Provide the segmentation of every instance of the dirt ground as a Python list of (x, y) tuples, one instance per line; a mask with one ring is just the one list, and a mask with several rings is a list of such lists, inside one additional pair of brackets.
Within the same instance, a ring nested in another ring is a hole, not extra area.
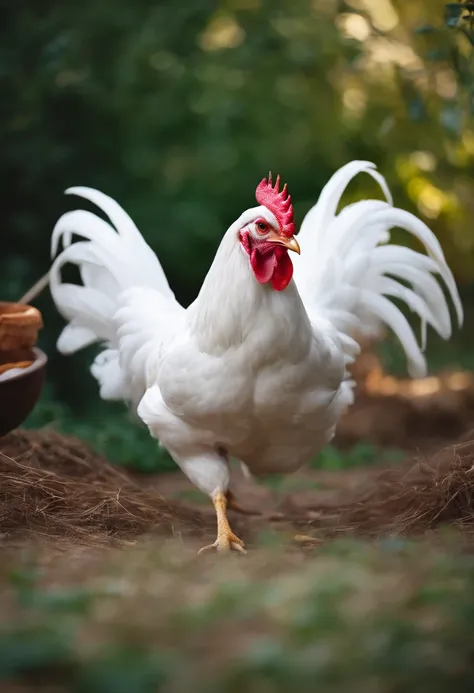
[[(233, 526), (250, 547), (266, 536), (288, 546), (314, 547), (324, 540), (338, 536), (414, 535), (436, 529), (440, 523), (454, 523), (468, 528), (472, 520), (471, 490), (474, 486), (474, 433), (469, 432), (474, 418), (473, 390), (469, 379), (463, 381), (463, 387), (449, 390), (446, 379), (439, 379), (438, 390), (421, 396), (406, 395), (402, 381), (396, 394), (382, 394), (383, 376), (379, 380), (379, 392), (368, 392), (366, 387), (359, 387), (356, 404), (341, 423), (336, 443), (343, 448), (362, 438), (379, 446), (394, 445), (405, 450), (405, 460), (388, 466), (381, 465), (331, 472), (306, 469), (284, 479), (276, 485), (245, 480), (238, 468), (232, 470), (232, 488), (240, 504), (249, 514), (230, 513)], [(0, 524), (3, 548), (28, 545), (38, 540), (49, 539), (78, 553), (77, 547), (113, 546), (137, 542), (142, 536), (171, 537), (194, 546), (210, 541), (215, 533), (215, 516), (210, 502), (193, 487), (180, 472), (150, 476), (133, 475), (113, 466), (78, 441), (60, 436), (52, 430), (28, 431), (19, 430), (0, 440)]]
[[(260, 542), (270, 541), (290, 550), (314, 551), (322, 542), (341, 536), (362, 537), (420, 535), (437, 530), (440, 525), (453, 524), (469, 531), (473, 520), (472, 493), (474, 486), (474, 379), (469, 373), (450, 373), (417, 381), (394, 380), (383, 373), (379, 363), (367, 348), (357, 362), (353, 374), (357, 383), (356, 402), (339, 425), (336, 445), (343, 450), (364, 439), (382, 451), (388, 445), (404, 451), (405, 459), (389, 465), (376, 462), (369, 466), (331, 472), (308, 468), (270, 484), (244, 479), (239, 468), (232, 469), (232, 490), (247, 514), (229, 512), (233, 529), (244, 539), (250, 551)], [(181, 472), (150, 476), (134, 475), (112, 465), (77, 440), (61, 436), (52, 430), (34, 431), (19, 430), (0, 440), (0, 550), (10, 552), (46, 541), (52, 552), (80, 557), (80, 565), (87, 565), (98, 550), (130, 545), (151, 537), (158, 545), (169, 538), (194, 550), (215, 537), (215, 515), (209, 500), (193, 488)]]

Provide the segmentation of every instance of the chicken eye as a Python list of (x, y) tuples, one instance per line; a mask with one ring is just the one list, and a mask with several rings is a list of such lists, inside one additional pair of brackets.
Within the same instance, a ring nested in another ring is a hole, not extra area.
[(268, 226), (265, 222), (261, 221), (260, 221), (258, 222), (257, 223), (257, 229), (262, 233), (267, 231), (268, 230)]

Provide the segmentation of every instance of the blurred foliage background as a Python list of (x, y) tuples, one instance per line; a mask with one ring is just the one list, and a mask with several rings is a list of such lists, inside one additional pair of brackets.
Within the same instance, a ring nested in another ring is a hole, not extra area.
[[(69, 185), (86, 185), (98, 188), (120, 201), (157, 252), (178, 298), (186, 304), (195, 297), (224, 231), (243, 210), (253, 204), (255, 185), (269, 169), (280, 172), (291, 188), (298, 222), (316, 200), (324, 183), (337, 168), (353, 158), (373, 160), (387, 178), (397, 204), (421, 216), (438, 235), (469, 308), (474, 286), (474, 237), (471, 220), (474, 203), (474, 133), (471, 117), (474, 108), (470, 3), (447, 3), (437, 0), (185, 0), (117, 2), (113, 1), (0, 0), (2, 19), (0, 33), (0, 156), (2, 177), (0, 295), (3, 300), (17, 300), (49, 267), (49, 237), (58, 216), (78, 203), (62, 194)], [(155, 446), (145, 432), (129, 423), (123, 408), (100, 404), (93, 378), (84, 376), (91, 353), (63, 359), (54, 348), (62, 323), (46, 291), (37, 302), (46, 320), (40, 343), (51, 358), (45, 399), (32, 418), (32, 426), (57, 420), (64, 428), (91, 439), (113, 459), (127, 463), (140, 458), (145, 469), (156, 460)], [(438, 356), (434, 342), (435, 364), (473, 359), (461, 336)], [(376, 191), (367, 176), (351, 186), (347, 199)]]

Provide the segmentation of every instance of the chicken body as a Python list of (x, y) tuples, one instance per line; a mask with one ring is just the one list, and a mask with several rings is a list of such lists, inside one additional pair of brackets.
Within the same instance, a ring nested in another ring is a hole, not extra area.
[[(202, 490), (212, 495), (217, 478), (212, 474), (205, 476), (202, 456), (196, 456), (196, 447), (201, 447), (206, 457), (211, 451), (221, 459), (231, 456), (241, 460), (255, 474), (292, 471), (300, 466), (326, 441), (337, 418), (341, 398), (337, 396), (344, 374), (344, 365), (341, 350), (325, 336), (315, 334), (294, 284), (275, 296), (271, 288), (264, 287), (264, 300), (261, 287), (251, 280), (247, 259), (236, 246), (226, 264), (225, 278), (220, 278), (221, 290), (214, 294), (212, 270), (198, 299), (183, 315), (179, 330), (161, 355), (155, 371), (149, 374), (146, 391), (138, 407), (139, 416)], [(118, 315), (125, 325), (135, 310), (132, 302), (129, 308), (121, 310)], [(218, 262), (226, 251), (225, 243), (215, 258)], [(138, 302), (143, 299), (140, 290), (132, 298)], [(222, 326), (223, 303), (227, 325)], [(223, 471), (227, 485), (227, 465)]]
[[(51, 287), (55, 303), (69, 322), (57, 345), (68, 354), (96, 340), (107, 344), (92, 366), (104, 399), (123, 399), (130, 404), (192, 482), (213, 500), (219, 521), (215, 548), (243, 550), (241, 541), (231, 532), (225, 513), (229, 478), (228, 457), (239, 459), (254, 474), (293, 472), (310, 459), (333, 437), (338, 420), (353, 398), (347, 367), (359, 353), (353, 334), (375, 333), (383, 320), (396, 331), (407, 353), (412, 373), (422, 373), (425, 362), (408, 323), (386, 295), (398, 296), (447, 339), (451, 325), (445, 298), (432, 274), (439, 273), (448, 286), (461, 321), (462, 310), (454, 282), (435, 237), (420, 221), (383, 201), (360, 202), (335, 215), (342, 190), (352, 176), (363, 170), (377, 178), (388, 195), (383, 180), (366, 162), (354, 162), (336, 173), (306, 218), (298, 237), (302, 256), (296, 258), (294, 279), (277, 292), (269, 282), (256, 281), (249, 257), (238, 240), (241, 231), (260, 218), (276, 229), (279, 221), (265, 205), (247, 210), (226, 232), (196, 301), (186, 310), (175, 300), (158, 260), (124, 212), (108, 197), (85, 188), (71, 190), (99, 204), (114, 224), (118, 232), (92, 214), (79, 211), (63, 215), (53, 233), (53, 253), (61, 236), (65, 247), (52, 266)], [(397, 246), (385, 245), (391, 225), (405, 226), (426, 244), (430, 258)], [(84, 287), (70, 286), (61, 282), (60, 269), (68, 261), (80, 265)], [(71, 244), (71, 232), (87, 237), (88, 241)], [(412, 282), (412, 290), (388, 275)]]

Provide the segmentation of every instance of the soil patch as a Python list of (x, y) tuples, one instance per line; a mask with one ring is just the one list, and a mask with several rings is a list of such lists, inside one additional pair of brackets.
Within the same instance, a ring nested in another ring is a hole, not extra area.
[[(206, 498), (188, 497), (193, 488), (181, 473), (137, 478), (113, 466), (78, 440), (46, 431), (18, 431), (0, 440), (0, 524), (4, 543), (20, 543), (25, 538), (49, 538), (93, 546), (99, 544), (127, 541), (146, 534), (195, 538), (200, 541), (212, 538), (216, 529), (213, 508)], [(233, 488), (240, 503), (255, 515), (232, 514), (232, 522), (236, 530), (250, 543), (259, 532), (274, 529), (285, 541), (296, 532), (311, 536), (317, 542), (337, 536), (417, 535), (436, 530), (443, 524), (455, 524), (469, 532), (474, 525), (474, 432), (456, 444), (448, 446), (430, 457), (409, 458), (388, 468), (373, 467), (332, 473), (305, 470), (284, 480), (284, 485), (277, 489), (256, 484), (235, 475)]]
[(124, 539), (148, 532), (172, 535), (183, 533), (211, 536), (211, 528), (200, 514), (179, 504), (167, 501), (153, 489), (149, 490), (139, 484), (123, 471), (113, 466), (76, 439), (62, 436), (51, 430), (39, 431), (16, 431), (0, 440), (0, 531), (11, 539), (26, 535), (34, 535), (61, 538), (92, 544), (113, 539)]

